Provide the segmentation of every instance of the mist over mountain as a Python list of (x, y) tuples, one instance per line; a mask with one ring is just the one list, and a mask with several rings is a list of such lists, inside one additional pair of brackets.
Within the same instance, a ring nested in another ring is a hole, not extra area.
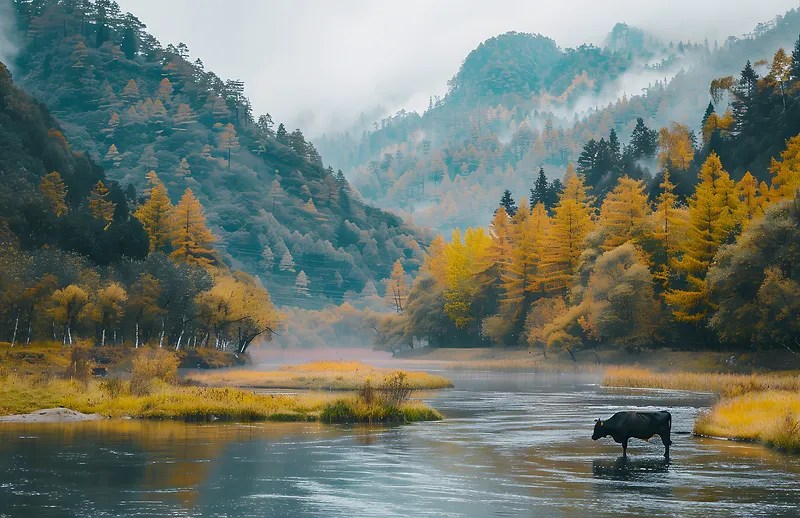
[[(545, 35), (510, 32), (488, 39), (469, 53), (450, 82), (447, 95), (432, 99), (424, 113), (401, 111), (374, 124), (316, 140), (322, 153), (345, 172), (364, 197), (392, 210), (411, 220), (446, 233), (453, 228), (473, 225), (493, 212), (504, 190), (509, 189), (516, 197), (527, 196), (541, 167), (551, 180), (560, 179), (568, 164), (576, 162), (588, 141), (608, 140), (611, 129), (619, 139), (627, 140), (640, 118), (646, 126), (657, 129), (674, 121), (686, 124), (699, 134), (702, 120), (696, 114), (704, 110), (710, 99), (707, 86), (713, 78), (737, 74), (742, 62), (768, 59), (779, 47), (790, 48), (800, 29), (800, 16), (795, 10), (756, 26), (741, 37), (731, 36), (721, 43), (663, 40), (643, 29), (616, 23), (604, 40), (604, 47), (585, 45), (563, 49)], [(641, 163), (640, 177), (654, 178), (654, 164)]]
[[(242, 79), (248, 86), (247, 94), (258, 112), (268, 111), (291, 128), (301, 127), (310, 137), (346, 130), (361, 112), (369, 113), (380, 105), (385, 110), (369, 123), (402, 109), (424, 111), (429, 96), (446, 94), (448, 82), (465, 56), (483, 40), (509, 31), (542, 33), (565, 47), (576, 47), (586, 42), (600, 46), (613, 24), (622, 21), (641, 28), (665, 41), (719, 41), (751, 30), (755, 20), (766, 20), (797, 5), (793, 0), (767, 0), (760, 2), (710, 0), (702, 2), (684, 0), (641, 3), (630, 0), (599, 2), (579, 0), (567, 4), (510, 0), (491, 2), (443, 0), (434, 2), (420, 0), (373, 2), (366, 0), (284, 2), (235, 0), (225, 2), (225, 9), (215, 0), (120, 0), (121, 7), (148, 21), (149, 27), (164, 44), (186, 42), (194, 58), (199, 57), (221, 76)], [(225, 38), (208, 37), (223, 33)]]

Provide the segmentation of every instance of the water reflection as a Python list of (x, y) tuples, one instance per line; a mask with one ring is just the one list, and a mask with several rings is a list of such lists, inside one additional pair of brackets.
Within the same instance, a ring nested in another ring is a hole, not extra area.
[(612, 480), (627, 481), (641, 481), (660, 480), (656, 475), (668, 473), (670, 461), (663, 458), (644, 458), (634, 459), (628, 456), (621, 456), (613, 460), (603, 458), (594, 460), (592, 466), (592, 473), (596, 478)]
[(710, 403), (709, 396), (675, 392), (605, 391), (592, 376), (512, 374), (456, 373), (456, 389), (424, 396), (448, 418), (442, 422), (391, 427), (371, 426), (327, 426), (309, 423), (234, 425), (202, 425), (168, 422), (112, 421), (50, 425), (9, 425), (0, 427), (0, 516), (391, 516), (713, 516), (800, 515), (800, 457), (788, 456), (756, 445), (697, 439), (686, 433), (675, 433), (671, 462), (664, 460), (661, 442), (632, 441), (626, 460), (620, 457), (619, 445), (610, 441), (590, 440), (594, 418), (633, 408), (670, 409), (675, 432), (688, 432), (698, 409)]

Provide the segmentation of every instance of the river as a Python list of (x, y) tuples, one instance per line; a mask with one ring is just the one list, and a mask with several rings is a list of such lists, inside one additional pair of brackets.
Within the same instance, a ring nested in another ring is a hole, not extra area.
[[(602, 389), (595, 375), (445, 372), (456, 383), (453, 390), (420, 395), (447, 417), (444, 421), (403, 426), (329, 426), (312, 423), (192, 424), (124, 420), (83, 423), (0, 426), (0, 516), (206, 516), (210, 517), (293, 516), (479, 516), (800, 516), (800, 456), (790, 456), (756, 445), (693, 437), (690, 433), (695, 415), (713, 401), (711, 395), (665, 391)], [(633, 408), (670, 410), (673, 416), (673, 443), (670, 462), (663, 459), (663, 447), (657, 436), (648, 443), (632, 439), (627, 462), (621, 458), (621, 448), (609, 438), (595, 442), (590, 439), (594, 419), (610, 417), (615, 411)]]

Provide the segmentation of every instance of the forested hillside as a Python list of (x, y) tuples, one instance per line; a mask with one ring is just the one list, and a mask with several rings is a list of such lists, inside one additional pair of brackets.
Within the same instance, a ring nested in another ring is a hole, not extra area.
[[(703, 113), (709, 101), (708, 86), (712, 79), (737, 73), (743, 62), (769, 59), (778, 48), (792, 45), (800, 29), (800, 12), (794, 10), (767, 23), (758, 24), (753, 33), (719, 42), (661, 42), (633, 27), (620, 24), (613, 29), (604, 48), (585, 45), (574, 49), (559, 49), (554, 41), (540, 35), (509, 33), (488, 40), (471, 52), (451, 81), (446, 97), (433, 100), (424, 114), (402, 112), (381, 121), (368, 130), (325, 136), (317, 141), (322, 152), (335, 166), (342, 167), (363, 196), (418, 223), (442, 231), (481, 223), (506, 188), (519, 198), (533, 188), (541, 167), (549, 180), (560, 179), (569, 162), (577, 163), (582, 151), (601, 156), (613, 129), (619, 141), (642, 136), (642, 125), (657, 130), (675, 120), (700, 134)], [(652, 194), (658, 186), (657, 169), (651, 156), (627, 155), (628, 170), (639, 165), (639, 174)], [(609, 171), (603, 161), (591, 165), (598, 177), (606, 176)], [(613, 186), (615, 178), (605, 178), (599, 196)], [(591, 140), (597, 146), (603, 138), (602, 146), (584, 149)]]
[(105, 171), (83, 152), (73, 150), (57, 121), (35, 99), (15, 86), (5, 65), (0, 62), (0, 263), (0, 335), (12, 345), (44, 340), (73, 344), (82, 339), (100, 346), (127, 343), (135, 347), (147, 344), (173, 347), (210, 347), (244, 354), (252, 342), (270, 336), (281, 321), (267, 291), (249, 275), (226, 268), (214, 246), (215, 238), (206, 226), (203, 207), (188, 187), (175, 207), (168, 200), (165, 187), (154, 174), (150, 176), (148, 188), (142, 198), (132, 186), (123, 191), (116, 181), (106, 179)]
[(134, 15), (120, 12), (116, 3), (106, 0), (80, 2), (48, 0), (17, 0), (18, 28), (25, 44), (13, 66), (19, 82), (58, 117), (70, 142), (106, 168), (108, 177), (123, 191), (146, 189), (148, 175), (152, 170), (165, 186), (170, 200), (175, 203), (189, 186), (207, 209), (208, 222), (219, 239), (215, 246), (225, 261), (259, 278), (279, 303), (312, 307), (373, 294), (399, 258), (409, 272), (416, 270), (422, 260), (426, 237), (404, 224), (400, 218), (364, 204), (342, 175), (323, 165), (321, 157), (298, 128), (293, 131), (273, 122), (269, 114), (254, 116), (240, 80), (223, 80), (203, 67), (201, 59), (191, 59), (185, 44), (162, 46)]
[[(745, 350), (783, 348), (800, 355), (800, 90), (800, 39), (788, 50), (780, 49), (765, 63), (746, 63), (738, 76), (717, 78), (710, 83), (711, 102), (702, 116), (702, 133), (696, 137), (688, 127), (676, 122), (655, 132), (641, 124), (622, 153), (615, 134), (588, 147), (601, 148), (608, 174), (600, 175), (590, 159), (598, 155), (583, 150), (578, 171), (570, 165), (562, 184), (555, 187), (543, 177), (529, 196), (517, 203), (507, 190), (488, 226), (454, 231), (449, 242), (438, 236), (431, 245), (422, 273), (402, 296), (402, 312), (379, 319), (380, 345), (393, 350), (424, 343), (435, 345), (525, 345), (571, 356), (583, 348), (612, 347), (635, 352), (658, 345), (680, 348)], [(629, 175), (622, 154), (652, 154), (659, 181), (650, 194), (644, 178)], [(599, 197), (588, 181), (608, 186)]]

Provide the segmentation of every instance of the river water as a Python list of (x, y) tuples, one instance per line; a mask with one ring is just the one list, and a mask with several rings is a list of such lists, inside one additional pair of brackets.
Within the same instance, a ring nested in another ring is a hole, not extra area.
[[(0, 426), (0, 516), (206, 516), (210, 517), (291, 516), (477, 516), (800, 516), (800, 456), (790, 456), (756, 445), (692, 437), (689, 433), (698, 411), (712, 403), (711, 395), (661, 391), (616, 390), (599, 387), (593, 375), (459, 372), (445, 374), (455, 381), (455, 389), (421, 396), (446, 416), (445, 421), (392, 427), (339, 426), (299, 423), (220, 424), (202, 425), (167, 422), (109, 421), (86, 423)], [(673, 415), (673, 443), (670, 462), (663, 460), (663, 446), (657, 437), (648, 442), (631, 440), (627, 462), (621, 458), (621, 448), (609, 438), (596, 442), (590, 440), (594, 419), (610, 417), (616, 410), (635, 409), (668, 409)]]

